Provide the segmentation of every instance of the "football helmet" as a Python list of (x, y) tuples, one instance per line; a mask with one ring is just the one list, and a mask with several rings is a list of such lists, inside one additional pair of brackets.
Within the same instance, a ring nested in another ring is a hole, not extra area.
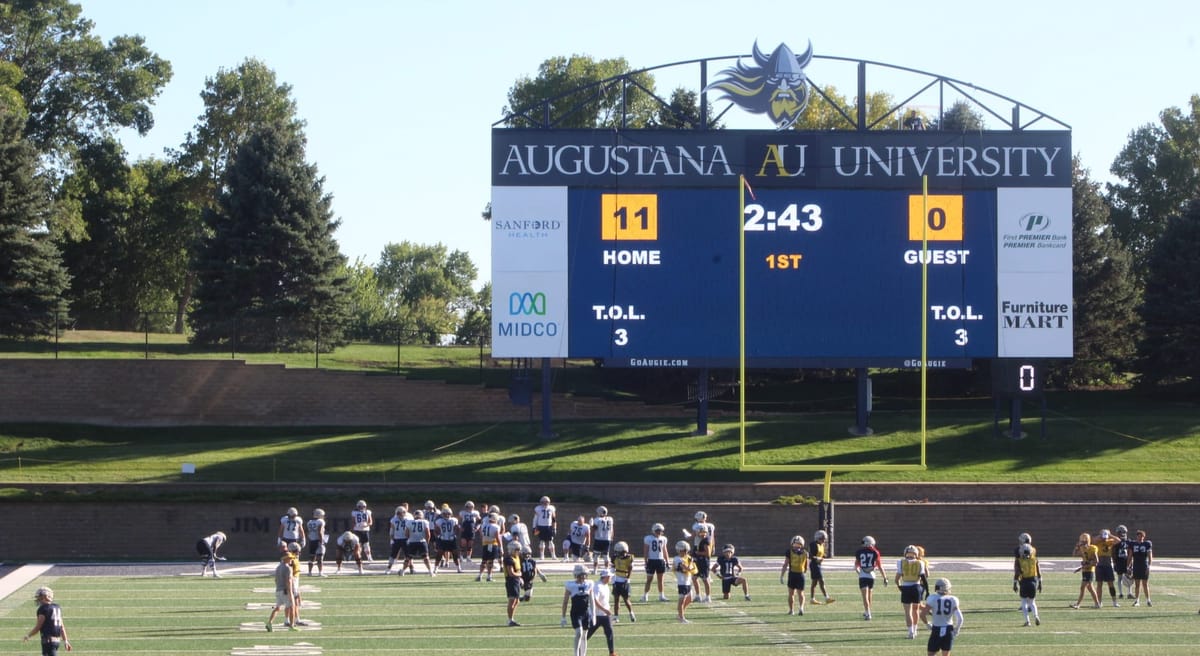
[(618, 554), (622, 554), (628, 552), (628, 547), (627, 543), (623, 541), (618, 541), (614, 546), (614, 552)]
[(465, 508), (469, 510), (474, 509), (475, 505), (473, 501), (469, 500), (465, 502), (464, 507)]
[(819, 530), (814, 533), (813, 538), (814, 541), (820, 541), (828, 538), (828, 534), (823, 530)]
[(1110, 531), (1107, 529), (1103, 529), (1100, 531), (1099, 538), (1107, 540), (1111, 535)]
[(799, 535), (794, 535), (791, 540), (791, 545), (794, 547), (802, 547), (805, 545), (805, 541), (803, 537)]
[(320, 519), (324, 518), (326, 513), (322, 508), (318, 508), (313, 511), (313, 518)]
[(364, 500), (358, 500), (356, 503), (356, 509), (361, 510), (366, 509), (367, 507), (367, 502)]
[(868, 535), (863, 537), (862, 542), (863, 547), (874, 547), (876, 544), (876, 540), (872, 536)]
[(1018, 537), (1018, 544), (1032, 544), (1032, 539), (1030, 533), (1021, 533)]
[(452, 510), (448, 507), (443, 507), (439, 513), (444, 517), (449, 517), (453, 514)]
[(608, 509), (604, 506), (598, 506), (595, 511), (597, 516), (604, 517), (608, 515)]
[(665, 531), (665, 527), (660, 523), (656, 523), (652, 525), (651, 530), (652, 533), (659, 533)]
[(511, 524), (516, 524), (520, 522), (520, 518), (518, 514), (514, 513), (508, 517), (508, 522)]
[(722, 548), (722, 552), (732, 554), (735, 552), (735, 548), (733, 544), (725, 544)]
[(499, 514), (500, 512), (500, 508), (496, 505), (492, 505), (487, 509), (491, 513), (495, 513)]
[(507, 551), (514, 554), (518, 554), (521, 550), (522, 546), (518, 541), (514, 540), (508, 543), (507, 547)]
[(419, 509), (413, 512), (413, 518), (416, 519), (423, 519), (424, 517), (424, 512), (420, 509)]
[(588, 575), (587, 567), (582, 564), (576, 564), (573, 569), (573, 574), (575, 577), (584, 576)]
[(397, 515), (403, 515), (406, 511), (406, 507), (402, 505), (395, 507), (394, 514)]
[(1123, 538), (1127, 536), (1128, 530), (1125, 525), (1118, 525), (1115, 530), (1116, 535)]
[(544, 505), (548, 505), (552, 502), (548, 496), (542, 496), (539, 501), (540, 504)]
[(299, 553), (301, 549), (299, 543), (295, 542), (289, 542), (287, 549), (290, 553)]
[(706, 512), (702, 511), (697, 511), (694, 515), (694, 519), (698, 522), (702, 522), (706, 520), (707, 516)]
[(35, 600), (39, 601), (52, 602), (54, 597), (54, 592), (49, 586), (41, 586), (35, 592)]
[(494, 523), (498, 523), (500, 519), (499, 515), (494, 512), (489, 512), (487, 518), (490, 522)]
[(686, 552), (690, 547), (689, 542), (681, 540), (676, 543), (675, 548), (677, 552)]
[(289, 507), (286, 512), (287, 516), (293, 518), (299, 515), (298, 509), (294, 507)]
[(940, 578), (935, 581), (934, 588), (935, 592), (943, 594), (949, 594), (951, 591), (951, 582), (945, 578)]
[(1024, 544), (1019, 547), (1019, 553), (1020, 557), (1025, 558), (1030, 558), (1033, 554), (1033, 550), (1032, 546), (1028, 544)]
[(911, 553), (916, 558), (919, 554), (919, 549), (914, 545), (907, 545), (904, 550), (904, 555), (907, 556)]
[(219, 538), (220, 542), (224, 542), (228, 540), (226, 534), (221, 531), (219, 531), (214, 534)]
[(1090, 545), (1092, 539), (1090, 534), (1085, 532), (1080, 534), (1079, 539), (1079, 544), (1084, 545)]

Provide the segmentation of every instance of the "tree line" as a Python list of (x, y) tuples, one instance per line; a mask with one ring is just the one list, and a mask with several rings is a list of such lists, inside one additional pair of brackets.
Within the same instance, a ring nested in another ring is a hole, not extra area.
[[(63, 0), (21, 0), (0, 4), (0, 337), (30, 338), (47, 335), (66, 314), (80, 327), (140, 330), (151, 316), (154, 329), (187, 332), (195, 344), (271, 350), (336, 346), (351, 340), (437, 341), (454, 334), (461, 344), (485, 339), (490, 330), (490, 285), (472, 289), (478, 270), (467, 254), (440, 244), (389, 243), (374, 264), (347, 261), (333, 237), (339, 223), (316, 165), (306, 161), (304, 128), (288, 85), (256, 58), (217, 71), (200, 90), (204, 111), (179, 146), (158, 157), (130, 161), (115, 132), (126, 127), (145, 135), (153, 126), (152, 102), (172, 76), (171, 64), (151, 51), (139, 35), (99, 40), (79, 5)], [(1134, 128), (1110, 170), (1116, 182), (1099, 184), (1076, 158), (1074, 169), (1075, 358), (1054, 368), (1059, 385), (1108, 385), (1136, 377), (1146, 383), (1200, 380), (1200, 195), (1200, 95), (1192, 95), (1187, 108), (1164, 108), (1156, 122)], [(701, 125), (700, 95), (678, 87), (659, 102), (651, 73), (636, 73), (624, 88), (600, 86), (600, 81), (634, 71), (625, 60), (577, 56), (548, 58), (534, 75), (516, 79), (507, 96), (508, 127), (549, 119), (556, 126), (691, 129)], [(828, 85), (793, 129), (851, 129), (858, 107)], [(980, 129), (984, 120), (963, 102), (937, 116), (905, 115), (876, 127), (914, 126), (947, 131)], [(870, 125), (896, 104), (888, 93), (873, 92), (865, 104)], [(705, 107), (709, 129), (721, 129), (720, 117)], [(591, 85), (580, 102), (570, 100), (569, 90)]]

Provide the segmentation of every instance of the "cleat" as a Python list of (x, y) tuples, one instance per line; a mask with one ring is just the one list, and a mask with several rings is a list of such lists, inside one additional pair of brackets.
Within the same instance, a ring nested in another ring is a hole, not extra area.
[(1133, 603), (1132, 605), (1133, 607), (1137, 607), (1140, 605), (1140, 601), (1139, 599), (1135, 598)]
[(794, 610), (790, 609), (789, 609), (787, 614), (790, 616), (791, 616), (795, 614)]
[(814, 598), (810, 600), (813, 605), (821, 605), (824, 603), (818, 599)]
[(1101, 608), (1101, 604), (1099, 602), (1096, 602), (1093, 604), (1093, 608), (1097, 609)]
[(1147, 605), (1148, 607), (1152, 607), (1153, 606), (1152, 602), (1148, 597), (1147, 601)]
[(269, 621), (265, 623), (265, 627), (267, 632), (273, 632), (273, 626)]
[(744, 599), (747, 601), (751, 601), (751, 596), (748, 594), (744, 596)]
[(514, 620), (509, 620), (507, 626), (512, 627), (517, 627), (521, 626), (519, 623)]
[(826, 597), (825, 600), (825, 604), (830, 604), (835, 603), (836, 599), (830, 597)]
[(1080, 607), (1078, 603), (1073, 603), (1069, 605), (1070, 608), (1075, 609), (1079, 609), (1079, 607)]
[(493, 582), (493, 579), (491, 575), (488, 575), (486, 579), (486, 582)]
[(1112, 607), (1116, 608), (1120, 607), (1120, 604), (1115, 600), (1113, 600), (1112, 605)]
[(1026, 620), (1023, 625), (1025, 627), (1029, 627), (1031, 624), (1029, 620)]
[(658, 600), (660, 601), (658, 602), (665, 602), (669, 601), (667, 597), (664, 595), (660, 595)]
[(801, 608), (797, 610), (797, 615), (802, 616), (804, 615), (804, 610), (805, 609)]
[(641, 599), (642, 602), (648, 602), (648, 593), (643, 595)]
[(678, 618), (679, 623), (684, 624), (690, 624), (690, 621), (683, 617), (679, 617), (681, 618)]
[(630, 620), (631, 623), (636, 622), (636, 618), (632, 612), (629, 614)]
[(1034, 620), (1035, 624), (1035, 625), (1040, 626), (1041, 623), (1040, 618), (1041, 617), (1035, 616)]

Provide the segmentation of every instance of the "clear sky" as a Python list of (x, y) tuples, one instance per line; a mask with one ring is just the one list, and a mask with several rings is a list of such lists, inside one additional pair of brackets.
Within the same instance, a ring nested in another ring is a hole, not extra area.
[[(766, 52), (782, 42), (799, 51), (811, 39), (815, 53), (884, 62), (957, 78), (1019, 100), (1072, 126), (1074, 151), (1098, 180), (1110, 180), (1108, 169), (1133, 129), (1155, 121), (1165, 107), (1184, 107), (1200, 87), (1200, 3), (1181, 0), (1144, 0), (1140, 2), (1024, 0), (994, 3), (935, 0), (916, 2), (687, 1), (528, 2), (379, 0), (338, 2), (305, 0), (79, 0), (101, 39), (129, 33), (144, 36), (150, 49), (172, 62), (174, 77), (154, 104), (155, 128), (148, 136), (121, 135), (131, 157), (156, 156), (182, 143), (202, 112), (201, 93), (207, 78), (252, 56), (265, 62), (292, 89), (301, 118), (307, 122), (308, 160), (318, 166), (342, 223), (336, 235), (344, 255), (374, 264), (385, 244), (406, 240), (467, 251), (480, 269), (480, 281), (490, 280), (490, 233), (480, 214), (490, 197), (490, 128), (501, 116), (508, 89), (550, 56), (584, 54), (599, 58), (624, 57), (635, 69), (691, 59), (748, 53), (756, 40)], [(833, 81), (847, 98), (855, 94), (852, 81), (834, 80), (817, 61), (807, 71), (816, 82)], [(658, 78), (662, 96), (679, 83), (697, 87), (697, 80)], [(771, 128), (761, 117), (746, 117), (754, 122), (730, 126)], [(906, 87), (887, 90), (901, 100), (914, 90)]]

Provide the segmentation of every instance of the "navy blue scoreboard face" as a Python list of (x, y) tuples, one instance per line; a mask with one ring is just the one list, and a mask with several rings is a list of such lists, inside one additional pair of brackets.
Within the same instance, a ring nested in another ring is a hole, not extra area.
[(743, 349), (751, 366), (919, 366), (924, 336), (930, 366), (966, 366), (974, 358), (1071, 356), (1071, 206), (1069, 133), (982, 133), (969, 136), (919, 132), (839, 133), (716, 131), (704, 133), (499, 130), (493, 132), (493, 354), (497, 357), (599, 358), (618, 366), (736, 366)]

